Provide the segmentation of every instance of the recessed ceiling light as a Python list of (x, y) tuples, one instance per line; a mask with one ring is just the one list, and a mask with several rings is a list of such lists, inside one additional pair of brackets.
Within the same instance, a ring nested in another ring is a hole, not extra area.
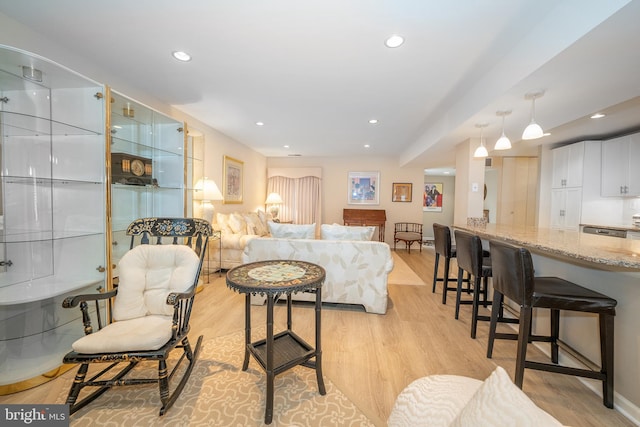
[(183, 62), (187, 62), (191, 60), (191, 56), (187, 53), (183, 51), (176, 51), (172, 52), (173, 57), (178, 60)]
[(605, 117), (605, 114), (601, 113), (597, 113), (593, 115), (592, 114), (591, 119), (596, 119)]
[(291, 148), (289, 147), (291, 146), (287, 145), (282, 146), (286, 149)]
[(264, 126), (264, 122), (259, 121), (255, 123), (257, 126)]
[(365, 148), (370, 148), (370, 145), (369, 144), (365, 144), (364, 147)]
[(376, 119), (370, 119), (369, 122), (371, 124), (377, 124), (378, 122), (378, 120)]
[(404, 43), (404, 38), (399, 35), (395, 34), (388, 37), (385, 41), (385, 45), (390, 48), (394, 48), (398, 47)]

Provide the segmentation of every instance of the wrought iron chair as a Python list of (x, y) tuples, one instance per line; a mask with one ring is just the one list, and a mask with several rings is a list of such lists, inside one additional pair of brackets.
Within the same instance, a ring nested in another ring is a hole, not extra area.
[[(159, 385), (161, 404), (160, 415), (164, 415), (180, 394), (190, 375), (198, 355), (203, 337), (199, 336), (193, 349), (187, 337), (191, 312), (208, 240), (213, 230), (208, 222), (200, 219), (170, 218), (142, 218), (128, 225), (127, 234), (132, 237), (131, 248), (119, 261), (119, 283), (115, 289), (97, 295), (79, 295), (66, 298), (62, 306), (66, 308), (80, 307), (83, 319), (85, 335), (72, 344), (73, 351), (64, 356), (63, 363), (81, 363), (66, 400), (72, 414), (87, 405), (113, 386), (136, 385), (154, 383)], [(124, 378), (141, 361), (158, 361), (158, 376), (153, 378)], [(169, 383), (185, 358), (189, 361), (179, 382), (170, 395)], [(167, 368), (167, 360), (171, 352), (178, 349), (183, 351), (169, 374)], [(95, 363), (109, 363), (110, 365), (86, 379), (89, 366)], [(98, 330), (94, 332), (89, 305), (93, 301), (95, 305), (94, 317), (97, 321)], [(85, 386), (98, 388), (78, 401), (80, 392)], [(103, 322), (101, 306), (106, 310), (107, 321)]]

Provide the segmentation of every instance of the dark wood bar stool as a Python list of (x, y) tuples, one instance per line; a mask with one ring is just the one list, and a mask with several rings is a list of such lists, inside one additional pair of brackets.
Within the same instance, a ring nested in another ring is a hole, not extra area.
[[(443, 290), (442, 303), (446, 305), (447, 291), (456, 291), (456, 287), (449, 287), (448, 284), (449, 280), (450, 264), (451, 259), (456, 257), (456, 248), (451, 241), (451, 232), (449, 227), (445, 225), (435, 223), (433, 224), (434, 236), (435, 257), (433, 283), (432, 292), (435, 293), (437, 282), (443, 282)], [(440, 257), (444, 257), (444, 271), (442, 277), (438, 277), (438, 273)], [(463, 282), (469, 283), (469, 276)]]
[[(524, 369), (528, 368), (601, 380), (603, 388), (603, 402), (606, 407), (613, 409), (614, 358), (614, 321), (616, 300), (558, 277), (535, 277), (531, 255), (528, 250), (492, 240), (490, 246), (493, 270), (493, 284), (494, 294), (487, 354), (488, 359), (492, 357), (494, 339), (518, 339), (516, 369), (514, 383), (522, 389)], [(599, 372), (588, 369), (580, 369), (558, 365), (558, 346), (560, 310), (597, 313), (599, 318), (601, 358), (601, 368)], [(520, 322), (518, 334), (496, 333), (498, 313), (497, 309), (505, 296), (520, 306)], [(551, 310), (551, 330), (550, 336), (531, 335), (532, 308), (546, 308)], [(531, 341), (543, 341), (551, 343), (551, 354), (552, 364), (535, 362), (526, 360), (527, 343)]]
[[(492, 276), (491, 257), (483, 257), (482, 243), (479, 237), (467, 232), (460, 230), (455, 230), (455, 235), (457, 252), (458, 278), (456, 292), (455, 319), (459, 318), (460, 305), (468, 304), (472, 305), (471, 334), (471, 338), (476, 339), (477, 324), (478, 320), (490, 321), (490, 316), (479, 316), (478, 311), (481, 293), (483, 297), (483, 305), (487, 307), (488, 285), (488, 278)], [(468, 300), (462, 300), (462, 280), (460, 279), (464, 274), (466, 272), (471, 276), (472, 298)]]
[[(476, 333), (478, 320), (489, 321), (491, 317), (487, 316), (479, 315), (480, 296), (482, 295), (482, 304), (485, 308), (493, 303), (488, 300), (488, 278), (492, 276), (492, 265), (489, 252), (483, 250), (482, 242), (479, 237), (471, 233), (460, 230), (455, 230), (455, 235), (457, 251), (458, 275), (458, 280), (456, 292), (456, 299), (455, 318), (458, 319), (459, 315), (460, 305), (468, 304), (472, 305), (471, 338), (476, 339)], [(465, 271), (468, 275), (472, 277), (471, 286), (473, 291), (472, 298), (468, 300), (462, 300), (462, 280), (460, 280)], [(499, 311), (498, 322), (517, 323), (517, 319), (508, 319), (503, 317), (502, 304), (499, 304)]]

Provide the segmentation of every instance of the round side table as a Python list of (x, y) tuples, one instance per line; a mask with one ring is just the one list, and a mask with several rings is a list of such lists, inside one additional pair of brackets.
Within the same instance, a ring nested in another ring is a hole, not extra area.
[[(325, 279), (325, 271), (322, 267), (312, 263), (294, 260), (268, 260), (241, 265), (232, 269), (227, 272), (226, 281), (228, 287), (237, 292), (246, 294), (245, 305), (245, 354), (242, 371), (248, 370), (250, 353), (265, 370), (267, 377), (267, 391), (265, 413), (265, 423), (270, 424), (273, 418), (274, 380), (276, 375), (298, 365), (315, 369), (319, 392), (322, 396), (326, 393), (322, 372), (321, 331), (321, 287)], [(292, 331), (292, 302), (291, 295), (296, 292), (312, 292), (316, 293), (315, 308), (315, 349)], [(251, 332), (250, 297), (257, 294), (265, 295), (267, 299), (267, 323), (266, 338), (251, 343)], [(276, 299), (283, 295), (287, 295), (287, 329), (274, 335), (273, 328), (273, 311)]]

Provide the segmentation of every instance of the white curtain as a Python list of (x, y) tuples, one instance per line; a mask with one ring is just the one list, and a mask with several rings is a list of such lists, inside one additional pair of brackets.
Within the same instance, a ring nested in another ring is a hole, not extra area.
[(290, 178), (282, 176), (273, 176), (268, 179), (267, 190), (267, 194), (274, 192), (278, 193), (283, 200), (283, 204), (280, 208), (279, 219), (282, 221), (291, 221), (297, 224), (310, 224), (315, 223), (319, 226), (321, 218), (321, 178), (314, 176), (307, 176), (299, 178)]

